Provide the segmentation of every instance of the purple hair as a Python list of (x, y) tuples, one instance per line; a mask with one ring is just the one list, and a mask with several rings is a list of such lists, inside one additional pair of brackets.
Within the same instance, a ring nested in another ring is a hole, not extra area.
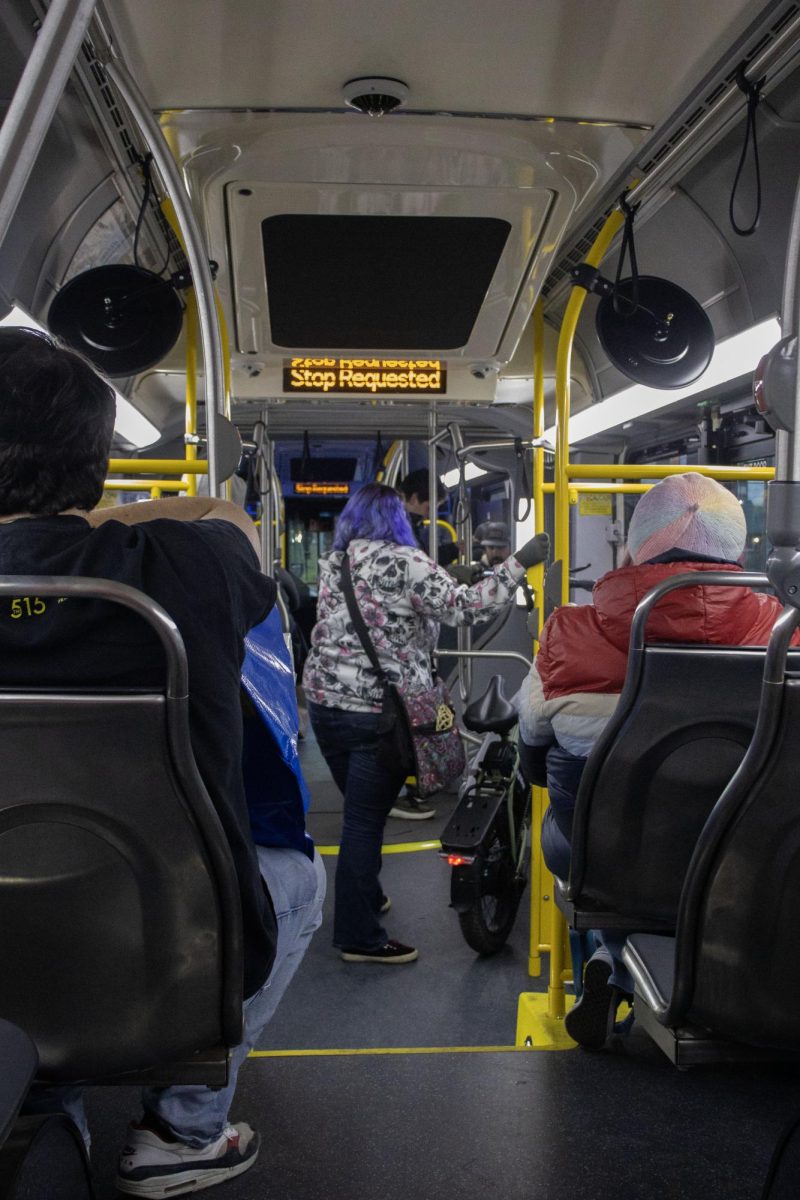
[(364, 486), (349, 499), (338, 519), (333, 546), (334, 550), (346, 550), (352, 540), (359, 538), (369, 540), (382, 540), (415, 548), (418, 544), (415, 538), (400, 495), (394, 489), (379, 483), (371, 483)]

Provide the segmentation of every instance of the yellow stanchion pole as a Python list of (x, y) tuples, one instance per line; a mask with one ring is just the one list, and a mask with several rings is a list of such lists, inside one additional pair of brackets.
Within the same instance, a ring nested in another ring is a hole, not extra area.
[[(198, 324), (196, 298), (193, 289), (189, 289), (186, 300), (185, 338), (186, 344), (185, 422), (185, 432), (188, 439), (196, 438), (197, 432), (197, 366)], [(185, 458), (190, 461), (197, 461), (197, 446), (192, 441), (187, 440), (185, 448)], [(191, 496), (197, 496), (197, 475), (187, 475), (183, 477), (188, 481), (187, 494)]]

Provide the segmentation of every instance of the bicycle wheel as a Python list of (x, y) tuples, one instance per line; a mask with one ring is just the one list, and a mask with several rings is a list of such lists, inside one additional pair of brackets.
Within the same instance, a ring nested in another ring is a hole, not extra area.
[(507, 818), (503, 813), (494, 824), (482, 849), (482, 858), (477, 899), (469, 909), (458, 913), (460, 927), (466, 943), (480, 955), (488, 956), (497, 953), (507, 941), (515, 920), (526, 881), (516, 875), (515, 864), (511, 849)]

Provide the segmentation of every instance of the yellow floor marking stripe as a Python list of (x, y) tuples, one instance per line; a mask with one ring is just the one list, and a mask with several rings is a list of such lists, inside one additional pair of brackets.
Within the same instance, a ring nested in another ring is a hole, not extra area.
[[(407, 853), (441, 849), (441, 844), (439, 840), (431, 840), (422, 842), (389, 844), (385, 844), (380, 848), (383, 855), (390, 854)], [(339, 845), (324, 846), (317, 845), (316, 849), (322, 856), (336, 856), (339, 852)]]
[(312, 1049), (258, 1050), (251, 1051), (249, 1057), (259, 1058), (276, 1057), (345, 1056), (384, 1055), (406, 1055), (472, 1053), (504, 1053), (529, 1052), (533, 1048), (528, 1046), (500, 1045), (496, 1046), (413, 1047), (385, 1048)]

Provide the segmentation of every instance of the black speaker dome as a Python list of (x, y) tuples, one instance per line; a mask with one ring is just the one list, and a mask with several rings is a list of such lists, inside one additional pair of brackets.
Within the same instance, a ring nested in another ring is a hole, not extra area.
[(183, 310), (178, 296), (171, 284), (154, 273), (133, 265), (115, 264), (91, 269), (72, 278), (53, 299), (48, 313), (48, 328), (69, 346), (78, 351), (108, 376), (126, 376), (136, 374), (159, 363), (175, 344), (182, 328)]
[(688, 292), (667, 280), (651, 276), (640, 276), (638, 280), (638, 301), (633, 303), (634, 287), (631, 277), (618, 282), (615, 293), (603, 297), (596, 312), (596, 329), (603, 348), (614, 366), (634, 382), (658, 389), (677, 389), (689, 385), (701, 376), (710, 363), (715, 343), (712, 326), (702, 307)]

